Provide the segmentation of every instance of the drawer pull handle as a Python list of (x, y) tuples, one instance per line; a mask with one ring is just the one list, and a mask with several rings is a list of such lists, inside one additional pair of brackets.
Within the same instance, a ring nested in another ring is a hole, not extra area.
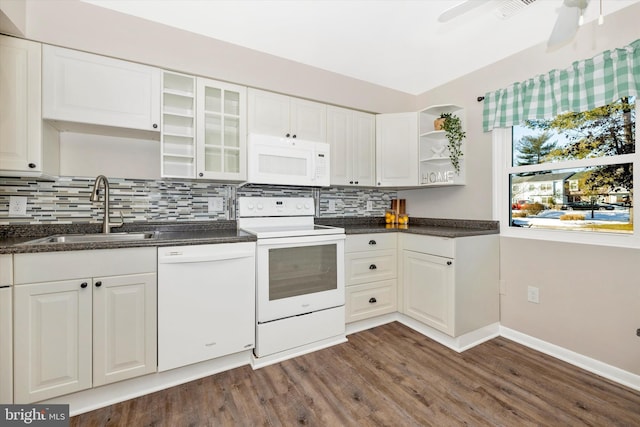
[(369, 299), (369, 303), (373, 304), (377, 302), (376, 298), (374, 297), (373, 297)]
[(369, 267), (370, 270), (374, 270), (378, 268), (377, 267), (375, 264), (371, 264)]
[(452, 265), (452, 261), (447, 261), (447, 265)]
[(375, 245), (378, 243), (374, 240), (371, 240), (367, 243), (370, 245)]

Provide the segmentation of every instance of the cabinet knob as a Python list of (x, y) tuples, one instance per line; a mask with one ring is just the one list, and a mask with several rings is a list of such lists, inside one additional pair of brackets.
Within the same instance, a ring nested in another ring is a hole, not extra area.
[(359, 181), (355, 181), (355, 184), (359, 184)]
[(452, 265), (452, 261), (447, 261), (446, 265), (447, 264), (448, 265)]
[(154, 123), (153, 125), (152, 123), (152, 127), (155, 129), (159, 128), (158, 127), (158, 124)]
[(290, 136), (289, 132), (288, 134), (287, 132), (286, 137), (289, 138)]
[(29, 162), (28, 167), (34, 169), (32, 168), (36, 168), (36, 164), (34, 163), (30, 163)]
[(89, 285), (88, 284), (87, 282), (82, 282), (80, 286), (80, 287), (84, 289), (85, 288)]
[(373, 304), (377, 302), (376, 298), (374, 297), (373, 297), (369, 299), (369, 303)]
[(375, 264), (371, 264), (369, 267), (370, 270), (374, 270), (378, 268), (377, 267)]
[(296, 138), (297, 136), (295, 133), (292, 137), (292, 138)]
[(101, 281), (97, 281), (95, 284), (96, 287), (98, 287), (102, 286), (102, 282)]
[(201, 171), (199, 174), (199, 177), (203, 177), (203, 173)]
[(371, 240), (367, 243), (370, 245), (375, 245), (378, 243), (374, 240)]
[(351, 184), (355, 183), (353, 181), (349, 181), (350, 185)]

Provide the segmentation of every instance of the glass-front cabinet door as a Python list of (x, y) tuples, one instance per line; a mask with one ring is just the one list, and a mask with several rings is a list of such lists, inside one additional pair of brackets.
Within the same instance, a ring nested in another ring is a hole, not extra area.
[(246, 180), (246, 88), (209, 79), (198, 78), (197, 85), (197, 152), (197, 177), (202, 178), (241, 181)]

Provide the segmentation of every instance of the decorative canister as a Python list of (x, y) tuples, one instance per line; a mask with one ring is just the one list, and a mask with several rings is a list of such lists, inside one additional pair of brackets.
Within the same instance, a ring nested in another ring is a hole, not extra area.
[(440, 117), (434, 120), (434, 130), (438, 131), (443, 129), (445, 120), (445, 118)]

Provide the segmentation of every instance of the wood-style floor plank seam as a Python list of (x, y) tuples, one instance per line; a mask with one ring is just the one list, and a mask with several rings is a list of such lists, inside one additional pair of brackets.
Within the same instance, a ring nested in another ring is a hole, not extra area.
[(396, 322), (349, 335), (348, 342), (256, 370), (245, 366), (73, 417), (71, 426), (181, 426), (244, 426), (285, 427), (297, 425), (322, 426), (539, 426), (640, 426), (640, 393), (504, 338), (498, 337), (459, 354), (400, 324)]

